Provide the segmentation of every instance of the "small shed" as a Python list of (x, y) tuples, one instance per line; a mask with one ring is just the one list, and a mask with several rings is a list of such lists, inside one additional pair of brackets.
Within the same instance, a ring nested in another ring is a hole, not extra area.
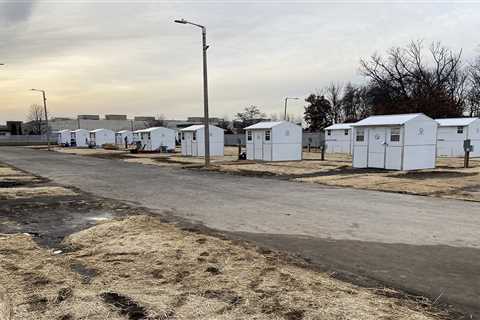
[(70, 144), (71, 146), (82, 147), (87, 147), (89, 143), (89, 131), (88, 131), (84, 129), (79, 129), (71, 131), (71, 140)]
[(114, 144), (115, 142), (115, 132), (111, 130), (100, 128), (102, 129), (97, 129), (90, 131), (89, 135), (90, 139), (90, 145), (97, 146), (95, 147), (100, 147), (104, 145), (105, 144)]
[(386, 115), (378, 116), (372, 116), (362, 120), (352, 125), (354, 138), (353, 141), (353, 167), (358, 168), (378, 168), (396, 170), (410, 170), (435, 168), (436, 160), (436, 149), (437, 129), (438, 125), (436, 121), (421, 113), (415, 114)]
[(150, 128), (134, 131), (134, 141), (141, 143), (141, 150), (148, 151), (161, 151), (162, 147), (168, 150), (175, 150), (175, 139), (176, 135), (175, 130), (163, 127), (152, 127)]
[(125, 141), (127, 145), (134, 143), (133, 142), (133, 132), (129, 130), (122, 130), (115, 133), (115, 144), (119, 146), (125, 146)]
[(351, 154), (353, 147), (352, 130), (351, 123), (343, 123), (341, 124), (334, 124), (326, 128), (325, 129), (325, 137), (326, 153), (338, 153)]
[[(182, 155), (187, 156), (204, 156), (205, 152), (204, 125), (192, 125), (181, 130), (181, 147)], [(209, 141), (210, 145), (210, 156), (224, 156), (224, 129), (211, 125), (209, 125), (209, 133), (210, 137)]]
[(302, 160), (302, 128), (296, 124), (286, 121), (278, 121), (276, 122), (262, 122), (246, 127), (246, 141), (247, 159), (251, 160), (274, 161), (281, 161)]
[(439, 124), (437, 139), (437, 156), (456, 157), (464, 156), (464, 141), (469, 139), (473, 146), (473, 150), (470, 154), (471, 157), (480, 157), (480, 118), (452, 118), (448, 119), (435, 119)]
[(66, 129), (64, 130), (60, 130), (56, 132), (57, 136), (57, 144), (61, 146), (70, 145), (71, 141), (71, 131)]

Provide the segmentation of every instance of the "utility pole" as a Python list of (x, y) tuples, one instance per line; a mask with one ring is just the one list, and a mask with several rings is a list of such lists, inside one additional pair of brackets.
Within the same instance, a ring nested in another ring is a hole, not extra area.
[(42, 93), (43, 99), (44, 110), (46, 127), (47, 144), (47, 148), (50, 152), (51, 149), (50, 144), (50, 139), (48, 119), (47, 104), (47, 102), (45, 90), (33, 89), (30, 90), (33, 91), (37, 91)]
[(209, 124), (209, 118), (208, 95), (208, 88), (207, 65), (207, 51), (209, 47), (206, 43), (206, 30), (205, 26), (194, 23), (182, 19), (180, 20), (176, 20), (173, 22), (183, 24), (189, 24), (201, 28), (202, 32), (202, 42), (203, 64), (203, 80), (204, 102), (204, 133), (205, 163), (205, 167), (209, 167), (210, 163), (210, 147)]
[(287, 97), (285, 98), (284, 107), (284, 120), (287, 120), (287, 108), (288, 100), (299, 100), (299, 98), (297, 97)]

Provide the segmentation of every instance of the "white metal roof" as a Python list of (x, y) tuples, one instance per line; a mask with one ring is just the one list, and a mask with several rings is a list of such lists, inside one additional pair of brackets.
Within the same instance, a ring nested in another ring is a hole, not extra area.
[(253, 130), (254, 129), (269, 129), (274, 128), (272, 127), (288, 122), (286, 121), (267, 121), (265, 122), (260, 122), (253, 125), (249, 126), (243, 129)]
[(330, 126), (325, 128), (325, 130), (336, 130), (341, 129), (345, 130), (347, 129), (351, 129), (351, 127), (352, 123), (337, 123), (339, 124), (334, 124)]
[(143, 129), (134, 131), (134, 133), (146, 132), (150, 132), (160, 129), (165, 129), (174, 131), (171, 129), (170, 129), (163, 127), (151, 127), (149, 128)]
[[(192, 125), (190, 126), (182, 129), (179, 131), (196, 131), (200, 129), (203, 129), (204, 127), (204, 125)], [(210, 125), (208, 126), (212, 127), (214, 126)]]
[(97, 132), (99, 132), (105, 130), (111, 131), (112, 130), (101, 128), (93, 130), (89, 131), (94, 133)]
[(85, 131), (88, 132), (88, 130), (84, 129), (77, 129), (70, 132), (76, 132), (74, 133), (79, 132)]
[(68, 132), (68, 133), (72, 132), (68, 129), (64, 129), (62, 130), (58, 130), (57, 133), (63, 133)]
[(448, 118), (444, 119), (435, 119), (439, 124), (441, 126), (467, 126), (473, 122), (479, 119), (480, 118)]
[(121, 130), (117, 132), (119, 134), (131, 132), (130, 130)]
[(411, 120), (419, 116), (423, 115), (423, 113), (417, 113), (413, 114), (409, 114), (387, 115), (371, 116), (367, 118), (350, 125), (353, 126), (371, 126), (394, 125), (402, 125)]

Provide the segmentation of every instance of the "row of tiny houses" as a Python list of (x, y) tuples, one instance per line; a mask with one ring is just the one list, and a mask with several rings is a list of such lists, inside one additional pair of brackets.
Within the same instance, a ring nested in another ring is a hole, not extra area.
[[(469, 140), (473, 148), (470, 154), (471, 157), (480, 157), (480, 118), (451, 118), (449, 119), (436, 119), (438, 126), (436, 137), (436, 156), (459, 157), (465, 155), (464, 146), (465, 140)], [(352, 127), (356, 125), (352, 123), (346, 123), (342, 124), (335, 124), (325, 128), (325, 144), (327, 153), (339, 153), (352, 154), (354, 142)], [(411, 116), (409, 115), (398, 115), (401, 116)]]

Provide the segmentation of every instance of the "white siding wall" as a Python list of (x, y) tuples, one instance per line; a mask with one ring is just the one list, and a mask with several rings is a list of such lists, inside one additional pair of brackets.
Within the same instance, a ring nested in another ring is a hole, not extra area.
[[(183, 132), (185, 138), (181, 141), (182, 147), (182, 155), (189, 156), (205, 156), (204, 149), (204, 127), (195, 131), (196, 133), (196, 140), (193, 140), (193, 132)], [(213, 126), (209, 126), (210, 142), (210, 156), (224, 156), (224, 133), (223, 129)]]
[(148, 143), (148, 147), (150, 151), (159, 150), (162, 146), (166, 146), (168, 151), (169, 150), (175, 149), (175, 140), (176, 134), (174, 130), (166, 128), (161, 128), (154, 130), (150, 131), (150, 139), (151, 139)]
[[(283, 123), (268, 129), (263, 129), (247, 130), (246, 135), (246, 141), (247, 159), (252, 160), (275, 161), (294, 161), (302, 159), (302, 128), (296, 125), (289, 123)], [(270, 131), (270, 141), (265, 140), (266, 131)], [(252, 138), (249, 142), (248, 138), (248, 133), (250, 130)]]
[[(437, 123), (426, 117), (421, 116), (404, 123), (406, 125), (357, 127), (353, 128), (353, 167), (360, 168), (370, 167), (383, 168), (394, 170), (402, 170), (403, 163), (403, 170), (435, 168), (436, 152)], [(364, 129), (365, 141), (356, 141), (357, 131)], [(399, 129), (400, 135), (399, 141), (392, 141), (392, 130)], [(377, 139), (373, 136), (374, 133), (379, 138)]]
[(90, 140), (95, 143), (96, 147), (100, 147), (105, 144), (114, 144), (115, 142), (115, 132), (112, 131), (107, 129), (106, 129), (94, 132), (90, 132)]
[[(353, 131), (353, 142), (352, 140), (353, 148), (353, 167), (358, 168), (366, 168), (367, 166), (368, 143), (368, 128), (354, 128)], [(364, 134), (364, 141), (356, 141), (357, 134), (359, 130), (363, 130)]]
[(117, 133), (116, 133), (115, 137), (117, 145), (124, 146), (125, 142), (125, 137), (127, 137), (127, 142), (128, 144), (132, 144), (133, 140), (133, 133), (130, 131), (125, 131), (127, 132)]
[(86, 147), (88, 146), (89, 136), (89, 132), (86, 130), (81, 130), (74, 132), (72, 130), (71, 135), (71, 139), (74, 139), (77, 147)]
[(436, 162), (436, 145), (438, 124), (427, 117), (423, 116), (413, 119), (405, 124), (405, 143), (403, 162), (404, 160), (403, 170), (409, 170), (424, 169), (435, 168)]
[(302, 129), (301, 127), (291, 123), (283, 123), (273, 127), (272, 130), (272, 141), (271, 141), (273, 145), (271, 154), (273, 155), (272, 161), (287, 161), (289, 160), (294, 161), (302, 159)]
[(463, 133), (459, 134), (457, 130), (457, 126), (451, 126), (439, 127), (438, 131), (437, 152), (438, 156), (456, 157), (460, 157), (464, 156), (464, 151), (463, 144), (466, 139), (470, 139), (471, 143), (474, 147), (474, 151), (469, 156), (476, 157), (480, 157), (480, 120), (476, 120), (468, 126), (464, 127)]
[[(327, 134), (329, 130), (325, 130), (325, 141), (327, 148), (325, 153), (342, 153), (351, 154), (352, 150), (352, 129), (335, 129), (330, 130), (330, 135)], [(345, 135), (345, 130), (347, 130), (348, 134), (349, 135)]]

